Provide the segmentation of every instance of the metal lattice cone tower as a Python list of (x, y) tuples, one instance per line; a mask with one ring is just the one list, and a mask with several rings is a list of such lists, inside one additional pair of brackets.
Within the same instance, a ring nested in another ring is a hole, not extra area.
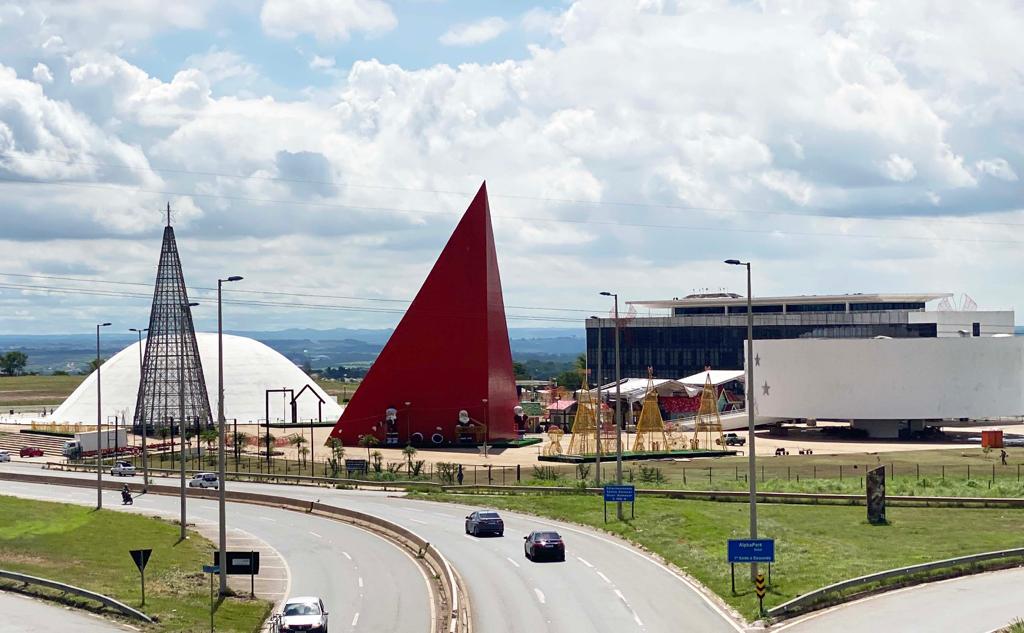
[[(145, 340), (145, 351), (133, 425), (141, 430), (143, 426), (157, 430), (170, 427), (172, 419), (178, 430), (174, 434), (198, 431), (212, 423), (211, 410), (199, 353), (192, 316), (173, 229), (168, 216), (168, 223), (164, 230), (150, 317), (148, 336)], [(181, 424), (183, 408), (185, 424)]]
[(664, 451), (669, 450), (671, 446), (665, 431), (664, 421), (658, 405), (658, 396), (654, 387), (653, 372), (649, 367), (648, 372), (648, 384), (639, 419), (636, 428), (636, 434), (632, 448), (632, 452)]
[(568, 447), (567, 454), (578, 455), (587, 455), (596, 453), (598, 425), (597, 420), (597, 409), (585, 377), (584, 378), (577, 404), (577, 409), (572, 429), (572, 436)]
[(718, 406), (718, 399), (715, 388), (711, 381), (710, 374), (708, 374), (700, 399), (700, 406), (695, 420), (694, 435), (691, 442), (693, 450), (722, 450), (726, 448), (724, 440)]

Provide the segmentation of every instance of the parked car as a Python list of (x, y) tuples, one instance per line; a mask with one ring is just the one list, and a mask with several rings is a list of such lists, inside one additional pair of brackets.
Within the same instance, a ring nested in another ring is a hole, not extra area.
[(130, 462), (122, 461), (118, 461), (110, 470), (110, 474), (113, 476), (134, 476), (136, 472), (135, 467)]
[(465, 526), (466, 533), (475, 536), (480, 536), (483, 534), (494, 534), (500, 537), (503, 536), (504, 528), (503, 521), (498, 513), (494, 511), (475, 511), (466, 517)]
[(19, 456), (23, 458), (26, 457), (40, 457), (44, 454), (42, 449), (35, 447), (22, 447), (19, 452)]
[(745, 446), (746, 439), (742, 437), (735, 433), (726, 433), (724, 436), (725, 445), (730, 446)]
[(280, 625), (279, 630), (283, 632), (300, 631), (311, 633), (328, 633), (328, 613), (321, 597), (291, 597), (284, 603), (280, 615)]
[(524, 553), (527, 559), (534, 561), (546, 556), (555, 560), (561, 561), (565, 561), (565, 554), (564, 543), (561, 537), (557, 532), (549, 531), (534, 531), (528, 536), (524, 537)]
[(219, 489), (219, 481), (217, 473), (197, 473), (189, 482), (189, 487), (210, 488)]
[(11, 460), (10, 453), (7, 451), (0, 451), (0, 462), (10, 462)]

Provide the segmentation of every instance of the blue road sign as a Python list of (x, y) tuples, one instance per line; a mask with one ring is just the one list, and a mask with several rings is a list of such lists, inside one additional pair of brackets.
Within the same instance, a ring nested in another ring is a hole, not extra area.
[(203, 573), (214, 574), (219, 574), (221, 568), (217, 565), (203, 565)]
[(631, 485), (606, 485), (604, 488), (604, 502), (635, 502), (635, 486)]
[(728, 539), (728, 563), (752, 563), (771, 562), (775, 561), (774, 539)]

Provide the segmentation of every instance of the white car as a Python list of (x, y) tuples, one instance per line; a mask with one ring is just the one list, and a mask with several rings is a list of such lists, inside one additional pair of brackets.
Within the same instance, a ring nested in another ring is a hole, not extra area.
[(7, 451), (0, 451), (0, 462), (9, 462), (11, 461), (11, 457), (9, 452)]
[(115, 476), (134, 476), (136, 472), (135, 468), (131, 463), (123, 461), (118, 461), (110, 470), (110, 475)]
[(280, 631), (284, 632), (293, 631), (302, 631), (310, 633), (328, 633), (328, 614), (321, 598), (308, 596), (289, 598), (283, 605), (280, 615)]
[(219, 480), (216, 473), (197, 473), (189, 482), (189, 487), (210, 488), (219, 489)]

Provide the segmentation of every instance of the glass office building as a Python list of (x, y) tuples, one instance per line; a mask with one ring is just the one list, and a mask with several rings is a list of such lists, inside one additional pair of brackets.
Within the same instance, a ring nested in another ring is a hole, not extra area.
[[(752, 303), (754, 339), (843, 338), (911, 338), (949, 336), (987, 336), (1013, 333), (1013, 312), (980, 311), (926, 310), (927, 303), (952, 297), (945, 293), (924, 294), (862, 294), (756, 298)], [(623, 377), (645, 377), (649, 366), (659, 378), (677, 378), (692, 375), (709, 366), (715, 369), (742, 369), (747, 325), (747, 299), (738, 295), (721, 293), (689, 296), (671, 300), (626, 302), (640, 313), (647, 311), (648, 315), (620, 319), (621, 372)], [(604, 377), (614, 376), (614, 319), (607, 318), (586, 320), (588, 365), (594, 370), (598, 363), (599, 336)]]

